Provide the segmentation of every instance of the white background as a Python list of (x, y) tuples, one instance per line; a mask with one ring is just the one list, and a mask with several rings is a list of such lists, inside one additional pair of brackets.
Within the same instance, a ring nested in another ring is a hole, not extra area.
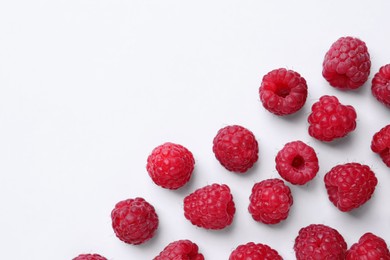
[[(294, 259), (293, 242), (300, 228), (313, 223), (322, 223), (338, 229), (350, 247), (364, 232), (371, 231), (390, 242), (390, 211), (388, 200), (390, 193), (390, 171), (370, 149), (371, 135), (390, 122), (388, 110), (371, 96), (370, 81), (381, 66), (390, 62), (389, 1), (226, 1), (42, 0), (2, 0), (0, 4), (0, 249), (1, 259), (71, 259), (81, 253), (99, 253), (112, 260), (131, 259), (152, 259), (171, 241), (186, 238), (196, 242), (206, 259), (226, 259), (237, 245), (251, 241), (269, 244), (286, 259)], [(311, 145), (317, 152), (320, 162), (320, 171), (313, 181), (302, 187), (290, 185), (295, 200), (287, 220), (278, 225), (270, 226), (255, 222), (247, 211), (252, 184), (268, 178), (278, 177), (273, 158), (286, 142), (299, 139)], [(356, 36), (365, 41), (371, 54), (372, 68), (369, 81), (357, 91), (345, 92), (331, 88), (321, 76), (323, 56), (330, 46), (339, 36)], [(323, 183), (323, 175), (337, 164), (354, 161), (372, 166), (379, 181), (374, 197), (362, 207), (349, 213), (342, 213), (329, 202)], [(184, 197), (195, 189), (215, 182), (229, 184), (237, 207), (234, 223), (223, 231), (209, 231), (195, 227), (183, 217), (182, 202)], [(277, 117), (266, 111), (259, 102), (258, 89), (262, 76), (271, 70), (280, 67), (294, 69), (306, 79), (309, 87), (309, 96), (303, 109), (292, 117)], [(189, 184), (177, 191), (163, 190), (152, 182), (145, 169), (147, 156), (154, 147), (167, 141), (180, 143), (192, 151), (196, 160), (196, 168)], [(137, 246), (127, 245), (116, 238), (111, 227), (110, 212), (117, 201), (141, 196), (154, 205), (161, 221), (156, 236), (144, 245)], [(307, 118), (312, 104), (323, 94), (337, 95), (342, 103), (353, 105), (358, 113), (357, 129), (345, 139), (331, 143), (320, 143), (307, 134)], [(229, 172), (220, 165), (212, 153), (212, 141), (218, 129), (230, 124), (239, 124), (253, 131), (260, 145), (259, 161), (248, 174), (240, 175)]]

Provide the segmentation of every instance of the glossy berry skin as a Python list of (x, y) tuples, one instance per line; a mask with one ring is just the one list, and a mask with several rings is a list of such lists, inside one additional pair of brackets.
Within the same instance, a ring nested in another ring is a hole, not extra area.
[(276, 169), (282, 178), (287, 181), (293, 184), (300, 185), (305, 184), (314, 178), (319, 170), (319, 164), (317, 156), (315, 150), (310, 146), (301, 141), (294, 141), (286, 144), (277, 154), (275, 159), (276, 165)]
[(258, 159), (258, 143), (253, 133), (249, 130), (241, 126), (237, 125), (230, 125), (232, 126), (227, 126), (219, 130), (217, 134), (213, 140), (213, 151), (217, 160), (228, 170), (234, 172), (240, 173), (244, 173), (250, 169)]
[(142, 198), (138, 197), (134, 199), (128, 199), (117, 203), (111, 213), (112, 225), (114, 231), (117, 237), (124, 242), (130, 244), (136, 245), (144, 243), (149, 240), (153, 237), (158, 227), (158, 217), (153, 206), (146, 201)]
[(341, 260), (345, 259), (346, 252), (347, 248), (347, 244), (342, 236), (337, 230), (325, 225), (319, 224), (312, 224), (300, 229), (299, 233), (295, 240), (294, 249), (297, 260), (305, 260), (328, 259)]
[(76, 257), (72, 259), (74, 260), (106, 260), (108, 259), (98, 254), (81, 254)]
[(232, 223), (236, 209), (230, 189), (226, 184), (212, 184), (198, 189), (184, 198), (184, 215), (192, 224), (202, 228), (215, 230), (222, 229), (228, 226)]
[(263, 77), (259, 91), (260, 99), (265, 109), (276, 115), (282, 116), (292, 114), (301, 109), (306, 102), (308, 91), (306, 80), (298, 73), (294, 71), (281, 68), (271, 71)]
[(379, 70), (374, 76), (372, 80), (372, 84), (371, 89), (373, 96), (380, 102), (386, 106), (390, 108), (390, 64), (389, 64), (382, 66)]
[(370, 72), (371, 65), (370, 56), (366, 44), (360, 39), (352, 37), (341, 37), (331, 45), (324, 58), (322, 75), (329, 83), (333, 87), (346, 90), (356, 89), (362, 86), (368, 79)]
[(365, 233), (359, 240), (357, 243), (353, 244), (347, 252), (346, 259), (349, 260), (362, 260), (360, 259), (369, 260), (390, 260), (390, 252), (386, 243), (383, 239), (371, 233)]
[(280, 179), (267, 179), (255, 184), (252, 189), (252, 192), (249, 199), (250, 203), (248, 209), (254, 220), (266, 224), (276, 224), (284, 220), (288, 217), (289, 211), (293, 203), (293, 199), (290, 188)]
[(162, 252), (156, 257), (152, 260), (204, 260), (204, 256), (200, 253), (198, 252), (199, 248), (198, 248), (197, 244), (196, 244), (189, 240), (179, 240), (173, 242), (166, 246)]
[(390, 168), (390, 125), (384, 126), (381, 130), (374, 134), (374, 135), (371, 142), (371, 150), (375, 153), (379, 154), (379, 155), (388, 168), (389, 166)]
[(361, 206), (369, 200), (374, 192), (378, 181), (374, 173), (369, 166), (356, 163), (349, 163), (345, 164), (334, 166), (324, 177), (324, 180), (329, 199), (338, 209), (344, 212), (350, 211)]
[(171, 189), (177, 189), (185, 185), (189, 181), (193, 171), (195, 162), (194, 158), (192, 154), (188, 149), (181, 145), (167, 142), (153, 149), (152, 153), (148, 156), (147, 161), (147, 171), (154, 183), (164, 188)]
[(251, 259), (262, 260), (280, 260), (284, 259), (278, 254), (278, 252), (267, 245), (259, 243), (255, 244), (254, 242), (248, 242), (247, 244), (243, 244), (238, 246), (230, 255), (229, 260), (247, 260)]
[(338, 99), (334, 96), (328, 96), (326, 95), (321, 97), (318, 101), (313, 104), (311, 109), (311, 113), (308, 118), (309, 126), (308, 131), (309, 135), (321, 141), (325, 141), (327, 142), (332, 141), (335, 139), (344, 137), (354, 130), (355, 130), (356, 126), (356, 119), (357, 117), (355, 109), (349, 105), (344, 105), (340, 103)]

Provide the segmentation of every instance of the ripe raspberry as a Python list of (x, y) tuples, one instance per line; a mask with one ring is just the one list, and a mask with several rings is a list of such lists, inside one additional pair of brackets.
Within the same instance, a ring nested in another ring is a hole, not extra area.
[(368, 166), (357, 163), (346, 163), (348, 164), (338, 165), (334, 167), (324, 176), (324, 180), (329, 199), (333, 204), (343, 212), (350, 211), (361, 206), (369, 200), (374, 192), (377, 182), (374, 172)]
[(185, 185), (189, 180), (193, 171), (195, 162), (192, 153), (186, 148), (178, 144), (170, 143), (168, 142), (156, 147), (148, 157), (147, 160), (147, 170), (154, 183), (164, 188), (171, 189), (177, 189)]
[(372, 137), (371, 147), (372, 151), (380, 155), (380, 156), (387, 167), (390, 167), (390, 125), (384, 126), (381, 130), (374, 134), (373, 139)]
[(198, 251), (198, 246), (194, 243), (189, 240), (179, 240), (174, 242), (173, 242), (166, 246), (162, 252), (156, 257), (152, 260), (204, 260), (204, 256), (200, 253)]
[(300, 74), (294, 71), (281, 68), (273, 70), (264, 76), (259, 90), (260, 99), (265, 109), (277, 115), (281, 116), (291, 114), (296, 112), (302, 108), (306, 101), (308, 91), (306, 81)]
[(390, 108), (390, 64), (381, 67), (378, 73), (375, 74), (373, 79), (372, 80), (372, 86), (371, 88), (373, 96), (379, 101), (385, 105)]
[(230, 255), (229, 260), (246, 260), (250, 259), (269, 260), (280, 260), (284, 259), (278, 254), (278, 252), (267, 245), (258, 243), (258, 244), (252, 243), (254, 242), (249, 242), (249, 243), (241, 245), (238, 246)]
[(355, 109), (349, 105), (344, 105), (340, 103), (338, 99), (334, 96), (329, 96), (325, 95), (320, 98), (317, 102), (312, 105), (312, 111), (308, 118), (309, 126), (309, 130), (308, 128), (309, 135), (321, 141), (331, 141), (337, 138), (341, 138), (345, 136), (356, 128), (356, 117), (357, 117)]
[(345, 258), (347, 248), (347, 244), (341, 234), (336, 230), (328, 226), (320, 224), (312, 224), (299, 230), (299, 233), (295, 240), (294, 248), (297, 260), (318, 259), (337, 259), (341, 260)]
[(184, 198), (184, 214), (187, 219), (190, 220), (193, 225), (207, 229), (223, 229), (232, 223), (235, 212), (235, 206), (232, 195), (228, 186), (223, 184), (212, 184), (199, 189)]
[(142, 198), (138, 197), (134, 199), (128, 199), (117, 203), (111, 213), (112, 222), (112, 226), (114, 230), (117, 237), (124, 242), (130, 244), (136, 245), (141, 244), (147, 241), (153, 237), (158, 226), (158, 217), (153, 206), (146, 201)]
[(371, 62), (369, 53), (365, 43), (361, 39), (350, 37), (342, 37), (335, 41), (331, 46), (325, 56), (323, 63), (323, 69), (322, 73), (324, 78), (329, 82), (331, 86), (342, 89), (356, 89), (363, 85), (367, 80), (370, 73)]
[(313, 148), (301, 141), (294, 141), (286, 144), (283, 149), (279, 151), (275, 159), (276, 165), (276, 169), (282, 178), (289, 182), (293, 184), (303, 185), (314, 178), (319, 170), (319, 164), (318, 159), (315, 152)]
[(381, 238), (371, 233), (366, 233), (359, 239), (358, 243), (353, 244), (347, 252), (346, 259), (349, 260), (358, 260), (362, 259), (373, 260), (390, 260), (390, 252), (385, 241)]
[(213, 141), (213, 151), (217, 159), (227, 170), (240, 173), (243, 173), (250, 169), (258, 159), (258, 143), (253, 133), (247, 129), (241, 126), (235, 125), (227, 126), (219, 130)]
[(267, 179), (255, 184), (252, 189), (252, 192), (250, 196), (250, 203), (248, 209), (254, 220), (262, 222), (266, 224), (275, 224), (280, 222), (288, 217), (289, 211), (293, 203), (293, 199), (290, 188), (284, 184), (283, 180), (277, 179)]
[(76, 257), (72, 259), (74, 260), (106, 260), (108, 259), (98, 254), (81, 254)]

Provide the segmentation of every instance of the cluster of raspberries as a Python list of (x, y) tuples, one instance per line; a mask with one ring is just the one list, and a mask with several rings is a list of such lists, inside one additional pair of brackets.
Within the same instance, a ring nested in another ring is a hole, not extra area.
[[(293, 195), (287, 183), (294, 185), (303, 185), (315, 178), (319, 169), (319, 160), (314, 148), (298, 139), (285, 144), (275, 157), (275, 167), (281, 178), (266, 179), (254, 184), (248, 202), (248, 210), (254, 221), (266, 224), (276, 224), (286, 219), (293, 204)], [(390, 259), (390, 253), (385, 241), (380, 237), (368, 232), (348, 249), (343, 236), (335, 229), (322, 224), (312, 224), (300, 229), (294, 244), (296, 259)], [(350, 91), (359, 88), (368, 80), (371, 64), (370, 57), (365, 43), (359, 39), (351, 37), (342, 37), (333, 43), (325, 55), (322, 74), (332, 87)], [(369, 166), (355, 162), (351, 162), (335, 166), (326, 173), (323, 180), (330, 202), (341, 211), (346, 212), (354, 210), (369, 201), (373, 194), (378, 181), (374, 173)], [(236, 209), (232, 194), (228, 185), (214, 183), (197, 189), (183, 199), (184, 217), (194, 225), (205, 229), (218, 230), (226, 228), (233, 222)], [(301, 109), (305, 104), (308, 92), (306, 80), (297, 72), (281, 68), (270, 72), (263, 77), (259, 91), (260, 99), (265, 109), (278, 116), (290, 115)], [(152, 181), (162, 188), (173, 190), (179, 189), (188, 183), (194, 170), (195, 162), (193, 154), (185, 147), (179, 144), (167, 142), (155, 147), (147, 159), (146, 169)], [(154, 236), (159, 225), (158, 216), (153, 206), (143, 198), (137, 197), (118, 202), (111, 213), (112, 227), (117, 237), (125, 243), (136, 245), (144, 243)], [(212, 149), (217, 160), (226, 170), (244, 175), (258, 160), (259, 145), (253, 132), (240, 125), (229, 125), (220, 129), (214, 137)], [(346, 136), (356, 128), (357, 111), (350, 105), (342, 104), (337, 97), (324, 95), (312, 105), (308, 120), (308, 135), (326, 143)], [(167, 260), (182, 259), (201, 260), (205, 258), (199, 251), (198, 245), (186, 238), (169, 243), (153, 260)], [(230, 254), (229, 260), (254, 259), (283, 259), (276, 250), (265, 244), (249, 242), (236, 247)], [(381, 67), (372, 80), (372, 93), (375, 98), (390, 108), (390, 64)], [(373, 136), (371, 146), (372, 151), (379, 154), (385, 164), (390, 168), (390, 125), (384, 127)], [(81, 254), (73, 260), (102, 260), (107, 259), (97, 254)]]

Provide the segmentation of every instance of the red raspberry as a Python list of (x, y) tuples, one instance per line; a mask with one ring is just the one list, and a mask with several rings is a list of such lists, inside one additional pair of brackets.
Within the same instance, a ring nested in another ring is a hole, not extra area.
[(192, 224), (207, 229), (223, 229), (232, 223), (235, 212), (235, 206), (232, 195), (228, 186), (223, 184), (212, 184), (199, 189), (198, 189), (184, 198), (184, 214), (187, 219), (190, 220)]
[(361, 206), (369, 200), (374, 192), (377, 183), (377, 179), (374, 173), (369, 166), (356, 163), (347, 163), (342, 165), (338, 165), (334, 167), (324, 176), (324, 180), (329, 199), (333, 204), (343, 212), (350, 211)]
[(309, 126), (309, 130), (308, 128), (309, 135), (321, 141), (331, 141), (337, 138), (341, 138), (345, 136), (356, 128), (356, 117), (357, 117), (355, 109), (349, 105), (344, 105), (340, 103), (338, 99), (334, 96), (329, 96), (325, 95), (320, 98), (317, 102), (312, 105), (312, 111), (308, 118)]
[(153, 237), (158, 226), (158, 217), (153, 206), (146, 201), (142, 198), (138, 197), (134, 199), (128, 199), (117, 203), (111, 213), (112, 222), (112, 226), (114, 230), (117, 237), (124, 242), (130, 244), (136, 245), (141, 244), (147, 241)]
[(317, 156), (313, 148), (301, 141), (294, 141), (286, 144), (283, 149), (279, 151), (275, 159), (276, 165), (276, 169), (282, 178), (291, 183), (294, 184), (302, 185), (308, 182), (314, 178), (319, 170), (319, 164)]
[(366, 45), (363, 41), (357, 38), (349, 37), (342, 37), (335, 41), (331, 46), (325, 56), (323, 63), (323, 69), (322, 73), (324, 78), (329, 82), (331, 86), (342, 89), (356, 89), (363, 85), (367, 80), (370, 73), (370, 69), (371, 65), (370, 58)]
[(168, 142), (156, 147), (148, 157), (147, 160), (147, 170), (154, 183), (164, 188), (171, 189), (177, 189), (185, 185), (189, 180), (193, 171), (195, 162), (192, 153), (186, 148), (178, 144), (170, 143)]
[(381, 130), (374, 134), (373, 139), (372, 137), (371, 147), (372, 151), (380, 155), (380, 156), (387, 167), (390, 167), (390, 125), (384, 126)]
[(375, 74), (373, 79), (372, 80), (372, 86), (371, 88), (373, 96), (379, 101), (385, 105), (390, 108), (390, 64), (381, 67), (378, 73)]
[(281, 116), (291, 114), (296, 112), (302, 108), (306, 101), (308, 91), (306, 81), (300, 74), (294, 71), (281, 68), (273, 70), (264, 76), (259, 90), (260, 99), (265, 109), (277, 115)]
[(294, 248), (297, 260), (320, 259), (328, 259), (341, 260), (345, 259), (346, 252), (347, 248), (347, 244), (341, 234), (336, 230), (328, 226), (320, 224), (312, 224), (299, 230), (299, 233), (295, 240)]
[(258, 243), (258, 244), (253, 243), (255, 242), (249, 242), (249, 243), (241, 245), (238, 246), (230, 255), (229, 260), (247, 260), (251, 259), (266, 260), (280, 260), (284, 259), (278, 254), (278, 252), (267, 245)]
[(198, 251), (198, 246), (194, 243), (189, 240), (179, 240), (174, 242), (173, 242), (166, 246), (162, 252), (156, 257), (152, 260), (204, 260), (204, 256), (200, 253)]
[(76, 257), (72, 259), (74, 260), (106, 260), (108, 259), (98, 254), (81, 254)]
[(250, 203), (248, 209), (254, 220), (262, 222), (266, 224), (275, 224), (280, 222), (288, 217), (289, 211), (293, 203), (293, 199), (290, 188), (284, 184), (283, 180), (277, 179), (267, 179), (255, 184), (252, 189), (252, 192), (250, 196)]
[(227, 170), (240, 173), (243, 173), (250, 169), (258, 159), (258, 143), (253, 133), (247, 129), (241, 126), (235, 125), (227, 126), (219, 130), (213, 141), (213, 151), (217, 159)]
[(359, 239), (358, 243), (353, 244), (347, 252), (346, 259), (349, 260), (358, 260), (362, 259), (371, 260), (390, 260), (390, 252), (385, 241), (381, 238), (371, 233), (366, 233)]

